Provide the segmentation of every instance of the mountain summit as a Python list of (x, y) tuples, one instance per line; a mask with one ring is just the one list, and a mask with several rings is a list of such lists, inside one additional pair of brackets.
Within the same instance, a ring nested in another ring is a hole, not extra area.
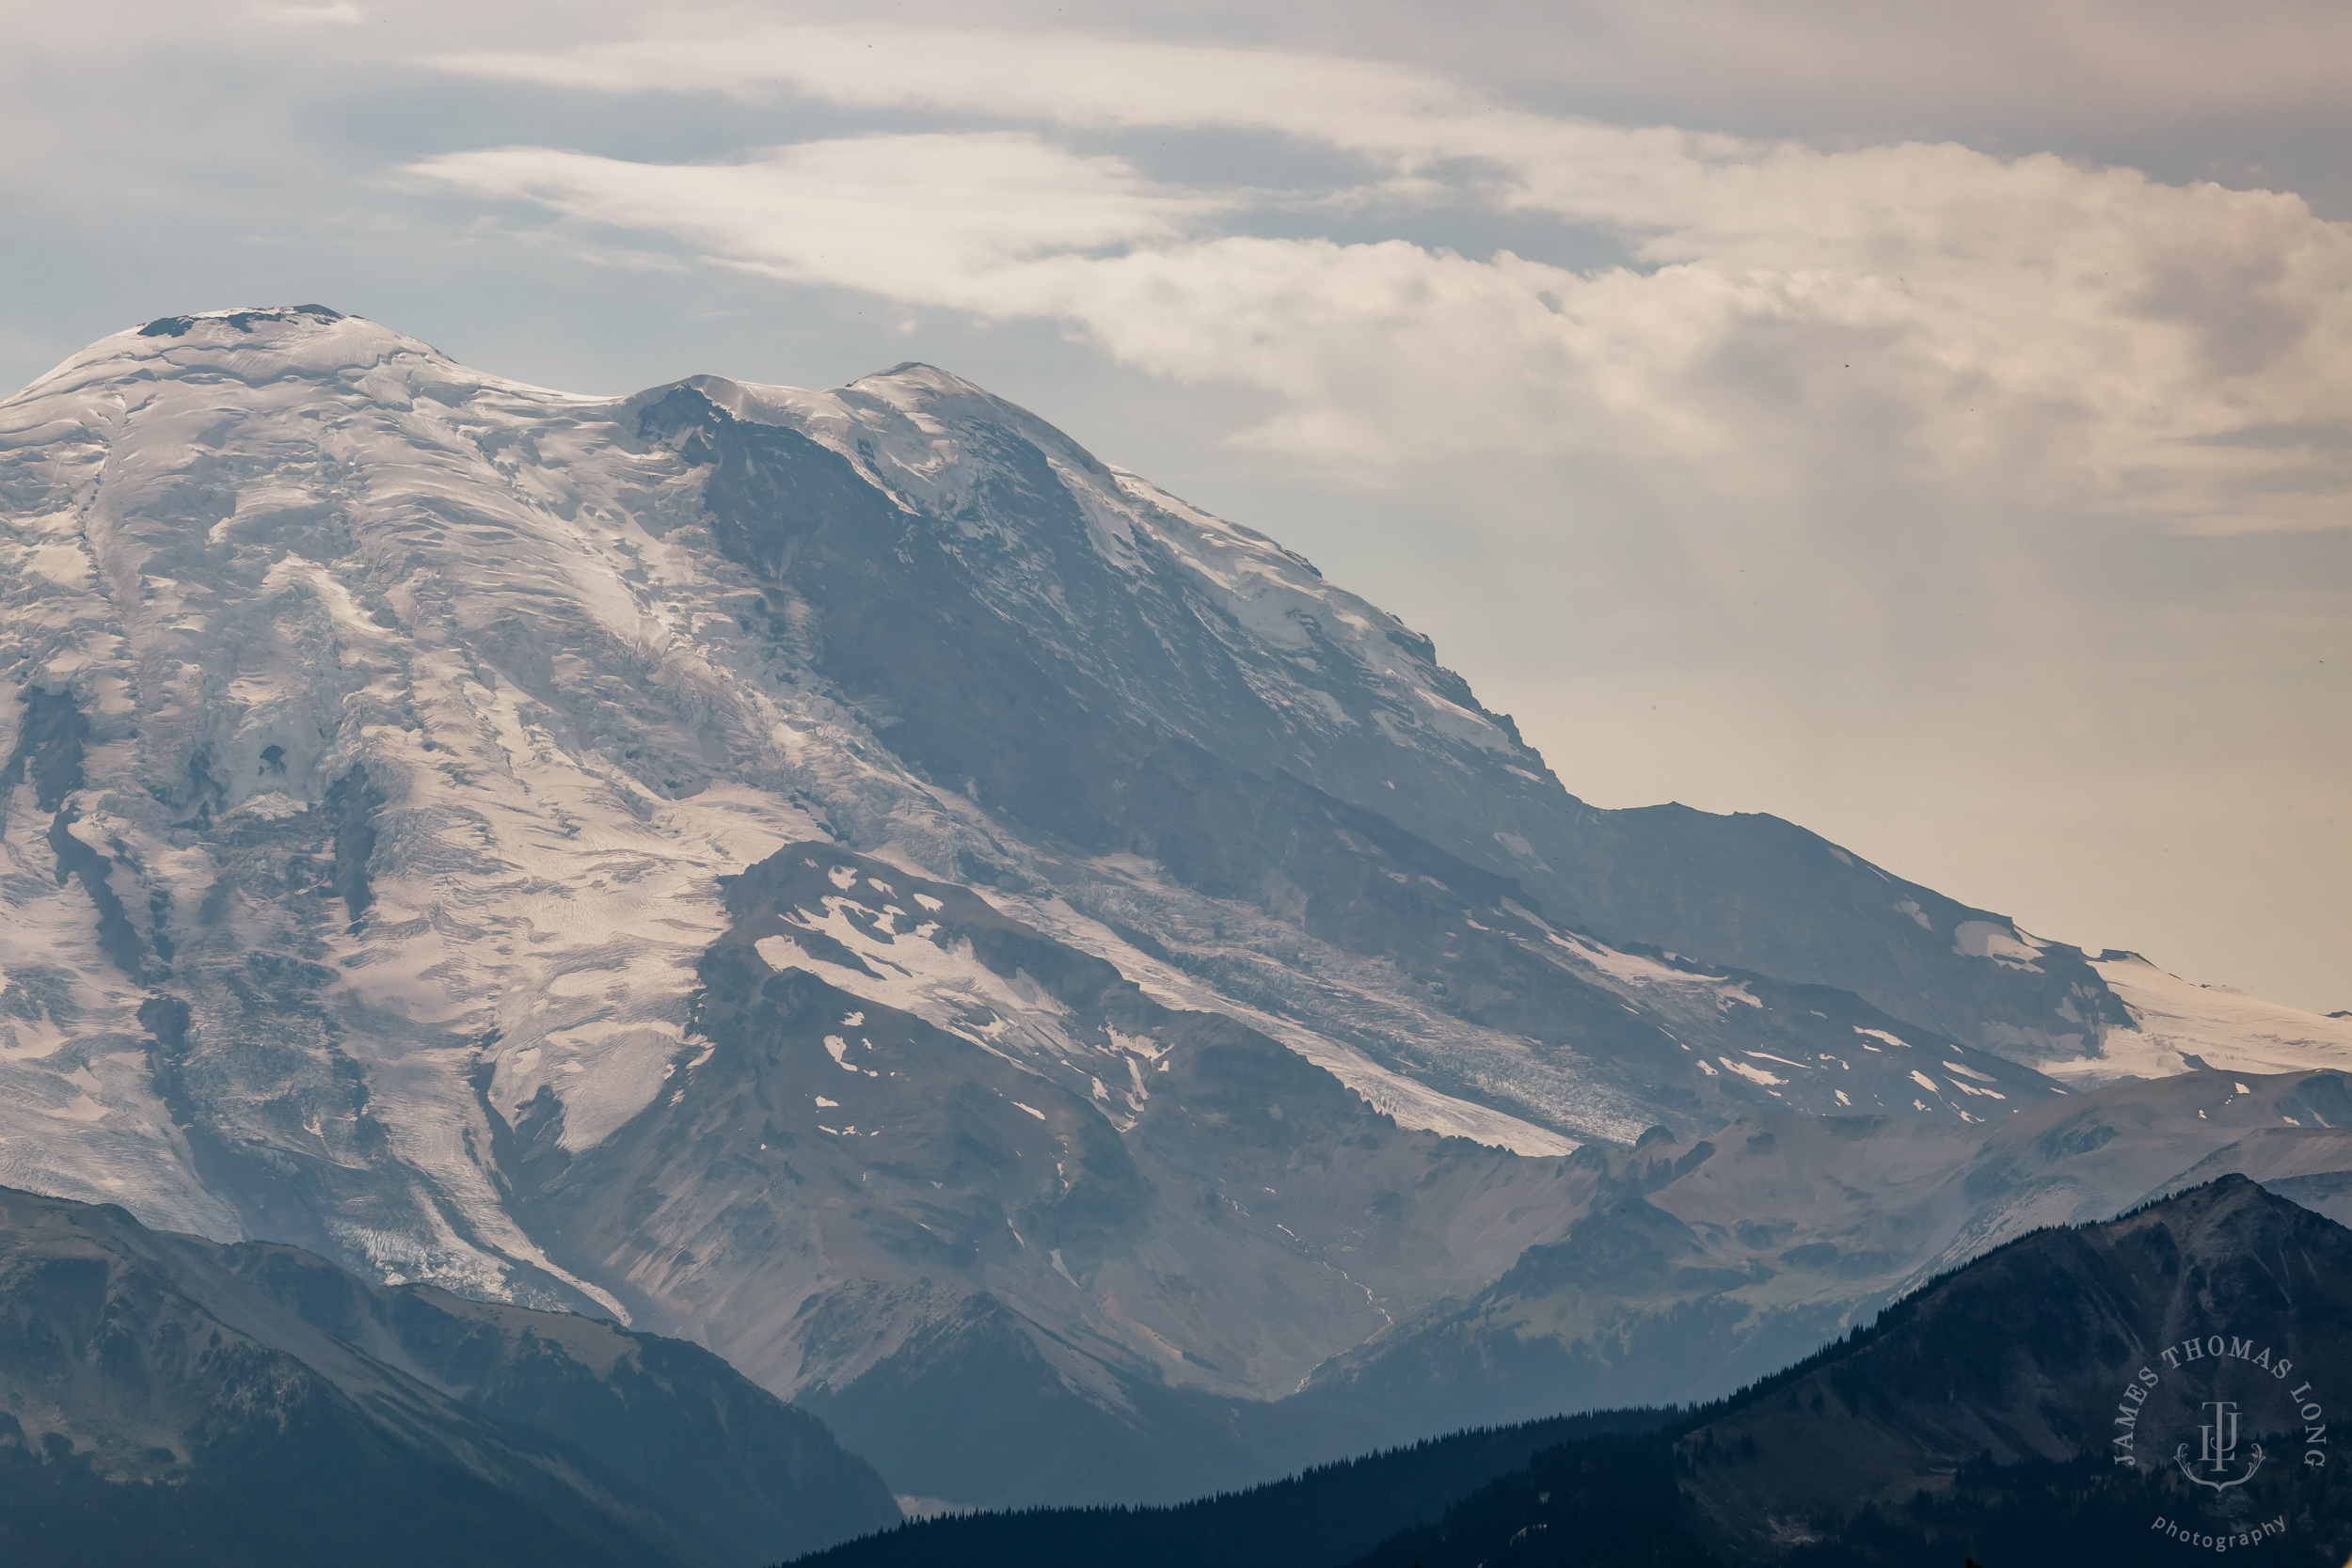
[(101, 341), (0, 408), (0, 1182), (125, 1206), (153, 1225), (308, 1245), (374, 1275), (533, 1306), (588, 1307), (703, 1340), (772, 1389), (815, 1402), (909, 1491), (1004, 1499), (1020, 1455), (926, 1440), (942, 1412), (1022, 1412), (1064, 1433), (1074, 1497), (1152, 1475), (1174, 1496), (1297, 1454), (1295, 1436), (1238, 1439), (1218, 1472), (1153, 1469), (1395, 1323), (1498, 1279), (1527, 1246), (1562, 1242), (1614, 1159), (1657, 1125), (1686, 1141), (1748, 1115), (1867, 1115), (1968, 1138), (2104, 1077), (2198, 1067), (2250, 1073), (2352, 1063), (2352, 1027), (2217, 1004), (2144, 965), (2045, 942), (1770, 817), (1593, 810), (1413, 632), (1277, 545), (1102, 463), (1040, 420), (934, 368), (909, 364), (827, 393), (696, 377), (612, 401), (487, 377), (380, 325), (307, 305), (178, 315)]

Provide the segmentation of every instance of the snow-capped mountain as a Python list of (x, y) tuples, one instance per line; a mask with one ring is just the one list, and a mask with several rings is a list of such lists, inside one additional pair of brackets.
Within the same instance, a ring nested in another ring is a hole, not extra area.
[(2190, 987), (2120, 954), (2092, 958), (1916, 887), (1775, 818), (1590, 809), (1409, 630), (1262, 535), (1199, 512), (951, 374), (910, 364), (825, 394), (696, 378), (619, 400), (575, 397), (485, 376), (380, 325), (305, 306), (167, 318), (97, 342), (0, 408), (0, 1182), (124, 1204), (151, 1225), (301, 1243), (377, 1274), (526, 1304), (585, 1306), (699, 1339), (827, 1414), (903, 1488), (930, 1486), (916, 1429), (1010, 1401), (1114, 1478), (1239, 1401), (1279, 1397), (1399, 1319), (1486, 1286), (1582, 1213), (1597, 1179), (1571, 1152), (1629, 1146), (1653, 1125), (1683, 1143), (1760, 1112), (1890, 1117), (1974, 1139), (2087, 1082), (2204, 1066), (2247, 1073), (2352, 1065), (2352, 1027)]

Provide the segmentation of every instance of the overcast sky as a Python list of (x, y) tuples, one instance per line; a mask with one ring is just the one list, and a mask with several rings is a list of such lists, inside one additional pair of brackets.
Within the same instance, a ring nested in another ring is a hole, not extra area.
[(2325, 1011), (2352, 1000), (2352, 9), (2336, 3), (1851, 3), (918, 5), (1, 4), (0, 382), (18, 387), (89, 340), (155, 315), (234, 304), (319, 302), (389, 323), (485, 371), (575, 390), (623, 393), (694, 372), (823, 387), (912, 357), (944, 365), (1030, 407), (1102, 455), (1279, 539), (1421, 628), (1588, 800), (1773, 812), (2049, 938), (2139, 950), (2176, 972)]

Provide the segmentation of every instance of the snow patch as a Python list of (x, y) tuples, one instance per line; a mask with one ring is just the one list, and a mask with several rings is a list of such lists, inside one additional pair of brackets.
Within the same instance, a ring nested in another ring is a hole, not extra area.
[(2035, 961), (2040, 958), (2042, 945), (1999, 923), (1984, 921), (1967, 921), (1955, 927), (1952, 951), (1960, 956), (1986, 958), (2009, 968), (2039, 974), (2043, 972)]
[(2134, 1027), (2107, 1029), (2094, 1050), (2074, 1058), (2034, 1062), (2037, 1069), (2064, 1083), (2092, 1085), (2128, 1077), (2163, 1078), (2186, 1070), (2186, 1056), (2195, 1056), (2212, 1070), (2260, 1075), (2322, 1069), (2352, 1072), (2352, 1020), (2325, 1017), (2249, 996), (2231, 988), (2201, 985), (2169, 973), (2135, 955), (2093, 958), (2092, 967), (2124, 1006)]

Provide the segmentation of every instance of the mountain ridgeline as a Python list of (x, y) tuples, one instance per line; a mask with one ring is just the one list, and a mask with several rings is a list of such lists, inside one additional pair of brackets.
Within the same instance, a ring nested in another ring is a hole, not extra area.
[(122, 1211), (0, 1190), (0, 1558), (68, 1567), (119, 1563), (596, 1564), (731, 1568), (869, 1530), (899, 1517), (887, 1487), (866, 1463), (841, 1450), (818, 1421), (749, 1383), (707, 1351), (583, 1318), (469, 1301), (428, 1287), (371, 1285), (301, 1250), (267, 1243), (221, 1244), (147, 1229)]
[[(2268, 1560), (2335, 1567), (2352, 1548), (2352, 1488), (2328, 1429), (2339, 1389), (2352, 1386), (2352, 1231), (2231, 1176), (2101, 1226), (2041, 1231), (2006, 1245), (1891, 1307), (1875, 1324), (1726, 1400), (1694, 1409), (1620, 1413), (1551, 1443), (1557, 1422), (1468, 1436), (1175, 1510), (1050, 1512), (921, 1521), (803, 1560), (825, 1568), (896, 1568), (948, 1560), (982, 1568), (1214, 1560), (1239, 1568), (1469, 1568), (1513, 1563), (1676, 1568), (1890, 1568), (1966, 1559), (2010, 1568), (2067, 1568), (2085, 1561), (2162, 1562), (2261, 1544)], [(1504, 1455), (1538, 1444), (1525, 1466), (1456, 1493), (1470, 1459)], [(1370, 1550), (1359, 1548), (1360, 1527), (1419, 1514)]]
[(2352, 1202), (2352, 1022), (2299, 1014), (2032, 936), (1772, 817), (1594, 809), (1414, 631), (1260, 532), (1202, 512), (951, 373), (911, 363), (822, 393), (698, 375), (620, 399), (573, 396), (488, 376), (378, 324), (303, 305), (175, 315), (101, 340), (0, 406), (0, 1183), (122, 1209), (160, 1231), (303, 1247), (370, 1281), (517, 1309), (573, 1311), (704, 1347), (833, 1429), (901, 1495), (958, 1504), (1171, 1503), (1436, 1434), (1588, 1409), (1703, 1402), (1804, 1354), (1929, 1279), (2038, 1227), (2083, 1222), (2233, 1170), (2326, 1211)]
[(1286, 1568), (1340, 1568), (1404, 1529), (1442, 1517), (1449, 1506), (1565, 1442), (1609, 1433), (1650, 1432), (1667, 1425), (1679, 1412), (1627, 1411), (1592, 1413), (1460, 1433), (1322, 1466), (1271, 1484), (1169, 1506), (1047, 1509), (921, 1520), (801, 1560), (807, 1568), (922, 1568), (947, 1561), (964, 1568), (1041, 1568), (1116, 1563), (1124, 1568), (1185, 1568), (1201, 1562), (1281, 1564)]

